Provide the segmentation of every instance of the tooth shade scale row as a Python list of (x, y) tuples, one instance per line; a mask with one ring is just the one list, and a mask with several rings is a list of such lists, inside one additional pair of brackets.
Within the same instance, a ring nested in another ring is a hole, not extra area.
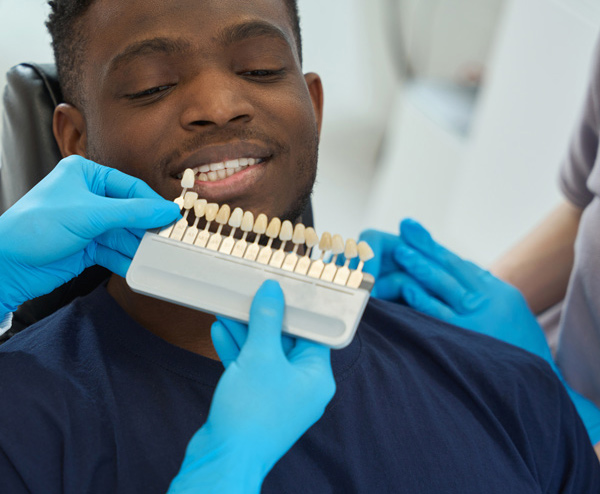
[(262, 264), (268, 264), (271, 258), (273, 252), (271, 247), (274, 240), (278, 238), (280, 231), (281, 231), (282, 223), (280, 219), (275, 217), (270, 220), (267, 230), (265, 234), (269, 239), (266, 246), (264, 246), (261, 248), (256, 261)]
[(188, 218), (190, 210), (193, 208), (195, 203), (198, 199), (198, 194), (194, 192), (186, 192), (184, 199), (184, 203), (183, 208), (185, 212), (182, 218), (176, 223), (170, 236), (171, 238), (182, 241), (188, 227)]
[(243, 215), (242, 222), (240, 228), (243, 232), (242, 238), (238, 241), (236, 243), (233, 250), (232, 249), (231, 255), (239, 258), (243, 257), (246, 251), (248, 244), (246, 240), (248, 235), (252, 231), (254, 224), (254, 215), (250, 212), (245, 212)]
[(264, 214), (259, 214), (253, 226), (252, 231), (255, 235), (254, 242), (248, 246), (243, 256), (246, 260), (256, 261), (260, 248), (259, 242), (262, 235), (266, 232), (268, 224), (268, 217)]
[(236, 230), (241, 227), (242, 222), (244, 213), (241, 208), (235, 208), (229, 219), (228, 224), (231, 228), (229, 236), (224, 239), (221, 244), (218, 251), (227, 254), (231, 254), (233, 249), (235, 245), (236, 239), (234, 238)]
[[(305, 275), (311, 265), (317, 270), (311, 269), (312, 277), (342, 285), (358, 288), (362, 281), (364, 263), (373, 257), (373, 252), (365, 242), (356, 243), (353, 239), (348, 239), (345, 244), (339, 235), (332, 236), (325, 231), (320, 242), (313, 228), (299, 224), (294, 227), (289, 221), (281, 223), (278, 218), (274, 218), (268, 225), (266, 216), (259, 217), (255, 225), (252, 224), (253, 217), (251, 212), (244, 213), (237, 207), (231, 215), (228, 205), (219, 207), (215, 204), (206, 204), (205, 200), (195, 199), (194, 209), (197, 215), (196, 222), (189, 229), (195, 234), (197, 221), (208, 209), (207, 220), (207, 228), (213, 220), (219, 224), (218, 232), (212, 234), (205, 228), (194, 244), (199, 245), (207, 244), (207, 248), (229, 254), (232, 247), (239, 243), (240, 247), (237, 257), (241, 258), (247, 245), (246, 238), (250, 231), (256, 230), (257, 236), (266, 233), (269, 238), (268, 245), (260, 248), (259, 256), (260, 262), (292, 272)], [(232, 232), (225, 239), (221, 238), (220, 231), (226, 223), (232, 228)], [(317, 243), (322, 252), (319, 259), (312, 261), (310, 255)], [(357, 257), (361, 258), (357, 270), (349, 270), (349, 264)], [(336, 264), (337, 257), (343, 253), (346, 258), (345, 264), (339, 268)], [(277, 237), (283, 244), (273, 253), (271, 247), (272, 243)], [(236, 228), (241, 228), (244, 233), (242, 239), (236, 240), (234, 236)], [(299, 247), (304, 244), (307, 248), (305, 255), (300, 258), (297, 254)], [(294, 245), (293, 251), (289, 253), (285, 252), (285, 244), (291, 240)], [(328, 263), (324, 263), (323, 259), (328, 251), (334, 255)], [(188, 204), (193, 198), (188, 195), (187, 213), (191, 209)]]
[[(268, 218), (263, 214), (259, 215), (255, 223), (251, 212), (244, 213), (241, 208), (236, 208), (232, 214), (229, 205), (208, 204), (206, 200), (198, 198), (197, 193), (188, 191), (193, 185), (193, 171), (188, 168), (183, 175), (181, 183), (183, 190), (181, 196), (175, 200), (185, 212), (183, 218), (176, 223), (162, 230), (159, 235), (240, 257), (319, 279), (357, 288), (363, 279), (362, 271), (365, 262), (375, 256), (366, 242), (357, 243), (349, 238), (345, 244), (341, 236), (324, 233), (320, 240), (312, 227), (306, 228), (301, 223), (295, 226), (287, 220), (282, 223), (279, 218), (273, 218), (268, 224)], [(313, 248), (318, 244), (321, 251), (320, 258), (314, 261), (310, 258)], [(357, 256), (360, 260), (357, 270), (352, 271), (348, 268), (350, 263)], [(193, 226), (188, 226), (188, 215), (193, 208), (196, 217)], [(270, 237), (267, 245), (261, 248), (259, 244), (260, 237), (264, 234)], [(230, 234), (224, 240), (221, 234), (223, 228), (227, 223), (231, 228)], [(303, 243), (307, 248), (305, 255), (300, 259), (296, 252)], [(250, 230), (256, 234), (254, 242), (248, 246), (246, 239)], [(346, 258), (344, 266), (337, 267), (337, 258), (343, 252)], [(197, 226), (201, 217), (206, 217), (206, 225), (200, 233)], [(273, 254), (272, 243), (277, 237), (281, 242), (280, 247)], [(239, 227), (244, 232), (241, 240), (236, 240), (234, 234)], [(285, 248), (290, 239), (294, 245), (292, 253), (286, 253)], [(214, 220), (219, 225), (216, 233), (210, 233), (210, 226)], [(334, 257), (325, 265), (324, 258), (327, 252), (331, 252)]]

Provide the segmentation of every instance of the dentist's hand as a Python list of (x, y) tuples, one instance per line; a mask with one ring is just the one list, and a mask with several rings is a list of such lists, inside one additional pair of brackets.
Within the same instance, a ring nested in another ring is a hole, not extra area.
[(249, 326), (228, 320), (221, 319), (212, 326), (213, 343), (226, 369), (216, 389), (207, 421), (190, 441), (181, 470), (172, 483), (168, 494), (190, 494), (198, 492), (243, 493), (258, 493), (265, 477), (274, 465), (288, 450), (321, 416), (336, 390), (330, 362), (330, 350), (322, 345), (302, 340), (289, 339), (285, 351), (281, 332), (284, 310), (284, 298), (278, 283), (268, 280), (257, 292), (251, 308)]
[(87, 267), (98, 264), (124, 277), (137, 248), (144, 230), (163, 226), (177, 219), (179, 212), (177, 205), (162, 198), (142, 181), (78, 156), (72, 156), (61, 161), (52, 172), (11, 208), (0, 217), (0, 319), (26, 301), (49, 292), (78, 275)]

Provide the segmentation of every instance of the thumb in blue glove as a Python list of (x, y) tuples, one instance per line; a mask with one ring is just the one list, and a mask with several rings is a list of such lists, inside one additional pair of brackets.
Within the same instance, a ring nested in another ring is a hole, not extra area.
[(144, 230), (163, 226), (177, 219), (180, 211), (175, 204), (162, 198), (140, 180), (113, 169), (102, 166), (78, 156), (72, 156), (61, 161), (52, 172), (11, 208), (0, 217), (0, 317), (15, 310), (21, 303), (49, 292), (78, 275), (87, 267), (98, 264), (124, 277), (137, 248)]
[(169, 494), (189, 494), (197, 492), (259, 492), (264, 478), (274, 465), (288, 450), (321, 416), (335, 392), (335, 383), (331, 369), (329, 349), (316, 343), (288, 338), (282, 339), (281, 331), (284, 313), (284, 297), (278, 282), (266, 281), (256, 294), (251, 309), (249, 326), (221, 318), (212, 327), (213, 343), (226, 369), (216, 388), (207, 421), (190, 441), (181, 470), (169, 489)]

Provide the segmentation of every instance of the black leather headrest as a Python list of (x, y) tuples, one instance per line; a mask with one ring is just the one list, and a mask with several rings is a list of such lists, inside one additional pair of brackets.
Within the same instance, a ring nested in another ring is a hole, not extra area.
[(4, 212), (50, 172), (60, 160), (61, 156), (52, 132), (52, 121), (54, 108), (63, 100), (54, 64), (41, 64), (25, 63), (13, 67), (7, 74), (7, 83), (3, 98), (4, 108), (0, 168), (0, 213)]

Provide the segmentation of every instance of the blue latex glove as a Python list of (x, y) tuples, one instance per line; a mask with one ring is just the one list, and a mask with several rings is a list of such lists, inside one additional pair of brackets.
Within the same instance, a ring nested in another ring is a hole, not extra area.
[(594, 444), (600, 442), (600, 410), (592, 403), (571, 389), (565, 381), (554, 362), (543, 331), (521, 293), (514, 287), (502, 281), (473, 263), (462, 259), (433, 240), (430, 234), (419, 224), (412, 220), (404, 220), (400, 226), (400, 237), (371, 230), (365, 233), (365, 238), (374, 249), (379, 260), (372, 264), (382, 277), (378, 287), (380, 293), (387, 299), (402, 299), (413, 308), (454, 325), (491, 336), (524, 349), (541, 357), (548, 362), (565, 386), (581, 417)]
[(265, 477), (274, 465), (288, 450), (321, 416), (336, 390), (330, 362), (330, 350), (322, 345), (302, 340), (288, 339), (288, 350), (283, 349), (281, 329), (284, 311), (284, 298), (278, 283), (267, 280), (258, 291), (252, 304), (249, 326), (221, 318), (212, 327), (213, 343), (226, 369), (217, 386), (206, 423), (194, 436), (188, 446), (181, 470), (172, 483), (167, 494), (189, 494), (202, 492), (237, 493), (258, 493)]
[(61, 161), (52, 172), (11, 208), (0, 217), (0, 319), (26, 301), (49, 292), (78, 275), (87, 267), (99, 264), (120, 275), (125, 275), (145, 229), (161, 227), (174, 221), (179, 215), (179, 207), (172, 202), (163, 199), (140, 180), (87, 160), (79, 156), (72, 156)]

